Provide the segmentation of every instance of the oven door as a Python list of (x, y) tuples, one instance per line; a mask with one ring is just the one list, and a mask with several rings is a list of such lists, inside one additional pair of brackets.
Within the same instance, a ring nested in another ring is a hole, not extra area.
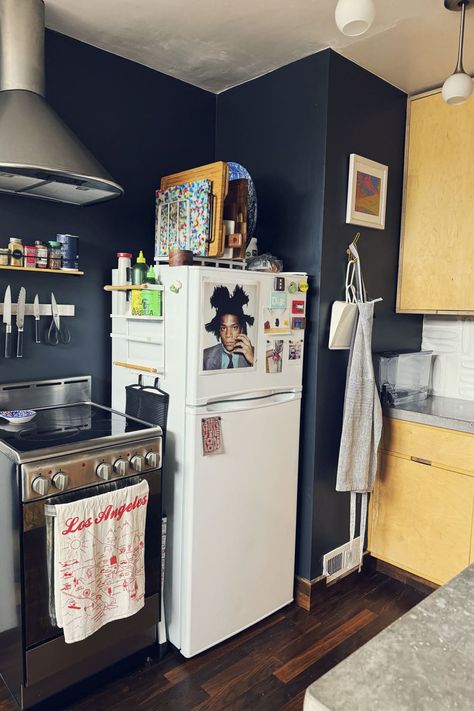
[(147, 479), (149, 486), (149, 499), (147, 508), (145, 542), (145, 598), (154, 596), (157, 601), (155, 622), (159, 621), (161, 585), (161, 471), (153, 470), (145, 473), (103, 484), (97, 485), (23, 504), (23, 618), (25, 633), (26, 650), (62, 635), (62, 630), (55, 625), (54, 618), (50, 613), (50, 600), (54, 599), (50, 592), (50, 586), (54, 584), (51, 572), (53, 558), (52, 543), (48, 543), (48, 527), (52, 522), (51, 518), (48, 523), (44, 505), (64, 503), (109, 492), (121, 488), (131, 486), (143, 479)]

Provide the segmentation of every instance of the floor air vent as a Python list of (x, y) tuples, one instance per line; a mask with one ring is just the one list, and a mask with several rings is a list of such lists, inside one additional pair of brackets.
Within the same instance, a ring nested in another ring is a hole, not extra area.
[(352, 544), (349, 542), (324, 555), (323, 560), (323, 573), (326, 577), (326, 582), (330, 582), (333, 580), (350, 572), (358, 567), (360, 538), (358, 537), (353, 540)]

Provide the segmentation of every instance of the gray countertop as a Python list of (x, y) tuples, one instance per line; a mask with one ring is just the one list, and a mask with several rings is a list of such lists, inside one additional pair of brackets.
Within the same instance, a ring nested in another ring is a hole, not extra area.
[(384, 408), (384, 414), (391, 418), (446, 428), (474, 434), (474, 401), (435, 396), (431, 396), (425, 400)]
[(474, 701), (474, 563), (448, 583), (437, 590), (354, 653), (310, 686), (306, 691), (304, 711), (374, 711), (473, 711)]

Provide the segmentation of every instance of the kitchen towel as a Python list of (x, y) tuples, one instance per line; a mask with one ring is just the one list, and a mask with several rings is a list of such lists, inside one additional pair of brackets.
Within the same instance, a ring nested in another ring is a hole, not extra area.
[(63, 628), (65, 643), (73, 643), (85, 639), (109, 622), (131, 616), (144, 607), (145, 583), (144, 558), (146, 515), (149, 492), (148, 484), (145, 480), (134, 485), (77, 501), (55, 505), (54, 532), (54, 577), (55, 611), (58, 626)]

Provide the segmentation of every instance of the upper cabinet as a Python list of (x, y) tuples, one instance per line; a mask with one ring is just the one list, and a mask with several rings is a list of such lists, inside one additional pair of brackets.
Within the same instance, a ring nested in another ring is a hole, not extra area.
[(409, 100), (407, 130), (403, 216), (400, 255), (397, 307), (397, 312), (425, 313), (474, 314), (474, 98), (461, 105), (446, 105), (438, 90)]

